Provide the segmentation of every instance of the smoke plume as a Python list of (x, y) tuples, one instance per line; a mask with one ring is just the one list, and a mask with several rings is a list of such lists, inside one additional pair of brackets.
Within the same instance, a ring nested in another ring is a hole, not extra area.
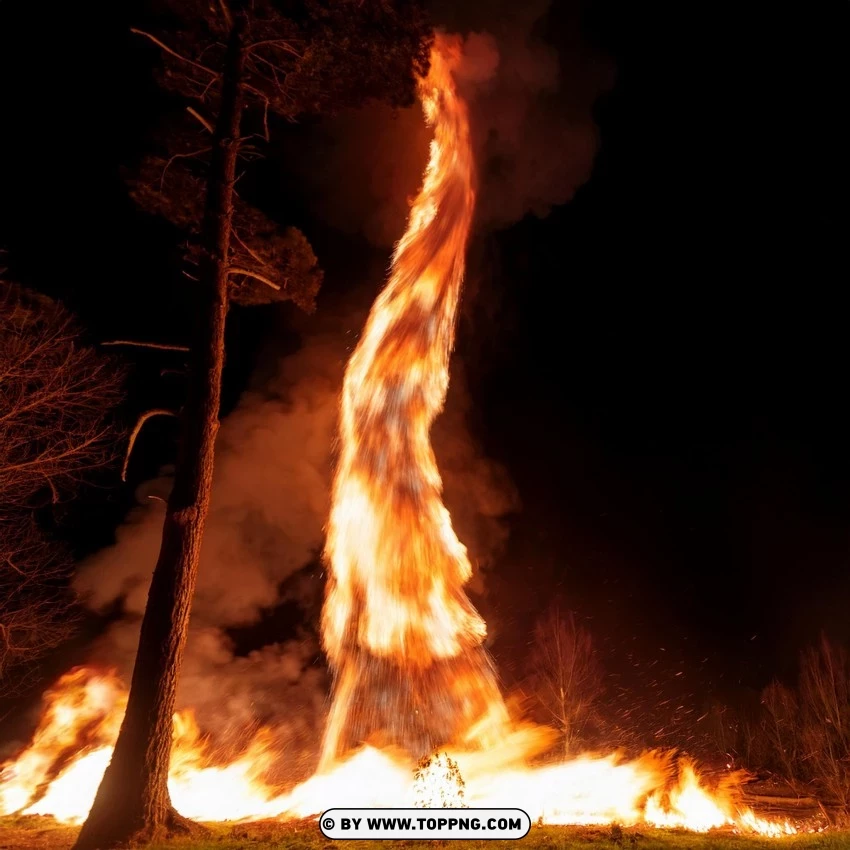
[[(528, 214), (544, 217), (555, 206), (567, 202), (590, 176), (599, 141), (593, 106), (613, 84), (614, 70), (611, 60), (585, 43), (577, 0), (566, 0), (557, 5), (557, 21), (550, 28), (558, 32), (558, 48), (543, 38), (547, 19), (556, 13), (547, 0), (517, 3), (506, 0), (462, 4), (441, 0), (433, 4), (434, 20), (446, 30), (465, 35), (465, 60), (459, 73), (461, 90), (469, 102), (479, 183), (477, 218), (479, 231), (507, 226)], [(430, 137), (418, 106), (396, 111), (376, 105), (328, 119), (311, 131), (309, 146), (297, 134), (280, 142), (305, 195), (311, 198), (314, 213), (335, 227), (351, 233), (361, 233), (376, 245), (391, 246), (399, 235), (399, 222), (405, 218), (409, 198), (417, 191)]]
[[(517, 3), (505, 0), (483, 3), (461, 4), (438, 1), (434, 12), (449, 30), (466, 33), (466, 84), (463, 90), (469, 99), (479, 175), (478, 222), (485, 229), (509, 225), (526, 215), (546, 216), (554, 206), (567, 202), (590, 175), (598, 145), (598, 133), (593, 114), (594, 103), (614, 84), (612, 61), (590, 46), (582, 30), (581, 5), (577, 0), (565, 0), (555, 5), (546, 0)], [(546, 40), (550, 33), (558, 44)]]

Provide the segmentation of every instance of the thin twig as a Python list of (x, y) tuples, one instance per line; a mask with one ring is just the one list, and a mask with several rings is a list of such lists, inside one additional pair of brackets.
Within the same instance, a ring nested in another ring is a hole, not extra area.
[(187, 108), (187, 112), (198, 120), (204, 127), (208, 132), (213, 133), (214, 131), (214, 127), (211, 122), (200, 114), (197, 110), (190, 106)]
[(184, 158), (192, 158), (209, 152), (213, 149), (208, 147), (187, 153), (180, 153), (172, 155), (166, 163), (163, 169), (160, 179), (160, 191), (163, 190), (165, 176), (168, 169), (174, 160)]
[(103, 346), (129, 346), (142, 347), (163, 350), (171, 350), (176, 351), (189, 352), (190, 348), (187, 346), (140, 341), (126, 340), (112, 340), (99, 343)]
[(300, 53), (287, 42), (280, 39), (273, 39), (269, 40), (265, 40), (253, 43), (246, 48), (246, 52), (250, 53), (260, 47), (270, 45), (280, 49), (290, 54), (299, 59), (303, 59), (303, 54)]
[(162, 49), (174, 57), (191, 65), (215, 77), (219, 76), (215, 71), (178, 53), (151, 34), (135, 28), (131, 28), (130, 32), (146, 37)]
[(121, 480), (126, 482), (126, 476), (132, 451), (139, 433), (145, 422), (155, 416), (164, 416), (177, 417), (176, 412), (166, 409), (152, 409), (141, 414), (130, 436), (121, 472)]
[(17, 567), (10, 558), (4, 558), (5, 562), (7, 566), (8, 566), (17, 573), (22, 576), (27, 575), (24, 571)]
[(270, 142), (270, 134), (268, 122), (269, 101), (267, 97), (264, 102), (263, 113), (263, 118), (264, 138), (266, 142)]
[(204, 102), (209, 91), (216, 82), (218, 78), (213, 76), (206, 85), (201, 93), (198, 97), (198, 101)]
[(234, 227), (232, 234), (246, 252), (256, 261), (261, 264), (264, 264), (263, 259), (245, 243), (239, 235), (237, 230)]
[(228, 28), (233, 28), (233, 19), (228, 6), (225, 0), (219, 0), (219, 6), (227, 24)]

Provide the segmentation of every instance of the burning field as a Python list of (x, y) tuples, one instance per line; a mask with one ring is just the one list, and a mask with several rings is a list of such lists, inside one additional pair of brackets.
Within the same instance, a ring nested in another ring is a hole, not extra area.
[[(330, 807), (400, 807), (423, 806), (519, 807), (528, 812), (533, 822), (551, 825), (640, 825), (706, 832), (723, 826), (738, 832), (775, 837), (798, 832), (787, 820), (760, 818), (743, 804), (734, 777), (713, 786), (701, 779), (694, 765), (664, 753), (651, 753), (631, 762), (613, 754), (584, 756), (565, 763), (534, 767), (528, 761), (546, 741), (545, 729), (506, 723), (502, 740), (497, 745), (475, 745), (487, 727), (468, 729), (468, 740), (449, 752), (459, 768), (462, 785), (444, 755), (434, 758), (415, 780), (416, 761), (401, 748), (362, 747), (324, 766), (314, 777), (282, 793), (265, 779), (277, 756), (266, 734), (261, 731), (238, 758), (223, 763), (200, 733), (190, 712), (176, 715), (170, 786), (172, 801), (183, 815), (205, 822), (307, 819)], [(8, 814), (50, 816), (61, 823), (76, 824), (85, 818), (111, 754), (127, 696), (123, 686), (113, 675), (82, 667), (64, 676), (45, 697), (45, 713), (30, 746), (4, 766), (0, 810)]]
[[(204, 822), (243, 821), (227, 840), (262, 835), (251, 822), (279, 822), (275, 840), (290, 842), (299, 829), (305, 843), (318, 841), (315, 817), (330, 807), (520, 807), (530, 815), (539, 843), (568, 846), (546, 826), (605, 827), (589, 837), (621, 844), (624, 835), (648, 835), (655, 828), (707, 833), (715, 829), (773, 839), (794, 835), (800, 828), (784, 818), (757, 815), (744, 801), (739, 775), (710, 778), (684, 756), (655, 751), (630, 760), (618, 752), (591, 753), (560, 763), (535, 763), (551, 742), (551, 731), (513, 717), (500, 689), (496, 668), (484, 647), (486, 625), (464, 591), (473, 569), (442, 500), (442, 482), (430, 441), (430, 429), (445, 400), (467, 241), (474, 209), (473, 163), (465, 103), (456, 90), (452, 75), (461, 53), (456, 41), (438, 39), (429, 76), (420, 83), (420, 97), (434, 136), (423, 185), (412, 206), (407, 230), (396, 249), (389, 282), (376, 302), (346, 372), (341, 404), (340, 448), (327, 535), (328, 581), (322, 623), (323, 645), (334, 675), (330, 712), (315, 775), (294, 787), (281, 787), (269, 777), (279, 758), (271, 729), (260, 729), (240, 754), (223, 758), (186, 710), (175, 715), (170, 796), (180, 814)], [(30, 743), (1, 767), (0, 812), (23, 828), (40, 815), (71, 826), (85, 819), (117, 738), (127, 697), (124, 684), (111, 672), (85, 666), (68, 672), (45, 694), (42, 718)], [(706, 847), (691, 836), (676, 846)]]

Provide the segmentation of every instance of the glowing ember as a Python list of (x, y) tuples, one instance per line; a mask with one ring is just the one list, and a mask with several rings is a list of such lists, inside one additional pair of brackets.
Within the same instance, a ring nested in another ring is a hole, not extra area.
[[(441, 480), (429, 439), (429, 428), (443, 406), (474, 197), (466, 106), (456, 91), (451, 73), (461, 59), (459, 42), (438, 38), (429, 75), (419, 90), (434, 137), (423, 186), (413, 205), (408, 228), (395, 253), (389, 282), (377, 301), (346, 373), (342, 402), (340, 455), (326, 549), (331, 568), (323, 622), (324, 644), (335, 673), (334, 698), (318, 774), (285, 794), (265, 782), (266, 772), (278, 756), (261, 730), (240, 757), (218, 764), (189, 713), (177, 714), (169, 784), (173, 803), (183, 815), (206, 821), (313, 816), (330, 807), (466, 805), (474, 807), (522, 807), (533, 820), (553, 824), (644, 824), (704, 831), (722, 826), (774, 836), (795, 832), (791, 825), (765, 821), (737, 803), (732, 783), (710, 788), (691, 764), (652, 752), (629, 762), (616, 755), (586, 755), (562, 764), (530, 767), (530, 759), (547, 747), (551, 731), (511, 722), (490, 661), (482, 646), (486, 625), (463, 592), (472, 569), (441, 499)], [(114, 676), (83, 668), (65, 675), (45, 696), (45, 711), (30, 746), (0, 769), (0, 813), (44, 813), (70, 823), (85, 818), (109, 759), (126, 703), (125, 689)], [(418, 757), (438, 747), (444, 754), (414, 774)]]

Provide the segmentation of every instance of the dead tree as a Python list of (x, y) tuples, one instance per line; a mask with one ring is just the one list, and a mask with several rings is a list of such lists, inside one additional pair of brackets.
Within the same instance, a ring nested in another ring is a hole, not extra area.
[[(307, 240), (298, 231), (282, 230), (234, 192), (240, 155), (253, 155), (255, 142), (242, 119), (246, 107), (256, 107), (261, 130), (255, 135), (267, 139), (271, 112), (288, 117), (381, 96), (399, 104), (412, 99), (415, 74), (427, 65), (428, 33), (415, 4), (403, 4), (403, 15), (387, 0), (348, 0), (294, 4), (299, 17), (283, 17), (272, 3), (256, 0), (249, 7), (239, 2), (173, 4), (181, 20), (170, 43), (151, 33), (138, 33), (164, 51), (164, 84), (195, 99), (188, 112), (208, 138), (194, 151), (173, 153), (156, 163), (149, 159), (132, 185), (135, 198), (147, 208), (165, 215), (185, 230), (189, 238), (188, 258), (195, 264), (199, 322), (192, 348), (187, 398), (181, 414), (178, 455), (172, 492), (168, 501), (161, 548), (150, 587), (126, 712), (113, 755), (75, 846), (77, 850), (103, 850), (134, 840), (153, 840), (191, 827), (172, 807), (167, 784), (177, 683), (185, 644), (212, 481), (215, 437), (217, 433), (226, 318), (229, 301), (253, 304), (288, 298), (310, 309), (321, 277)], [(205, 199), (200, 221), (196, 204)]]
[(544, 614), (535, 627), (531, 657), (531, 690), (551, 723), (559, 732), (563, 757), (573, 755), (577, 745), (583, 742), (588, 725), (592, 722), (603, 687), (602, 671), (594, 651), (592, 637), (589, 632), (578, 624), (572, 612), (564, 612), (556, 601)]
[(78, 328), (68, 312), (51, 300), (0, 280), (0, 690), (11, 688), (10, 672), (19, 676), (24, 668), (68, 636), (72, 628), (71, 599), (66, 587), (70, 563), (62, 546), (45, 532), (35, 514), (76, 494), (90, 472), (114, 460), (115, 435), (107, 416), (120, 399), (122, 373), (115, 363), (81, 342)]

